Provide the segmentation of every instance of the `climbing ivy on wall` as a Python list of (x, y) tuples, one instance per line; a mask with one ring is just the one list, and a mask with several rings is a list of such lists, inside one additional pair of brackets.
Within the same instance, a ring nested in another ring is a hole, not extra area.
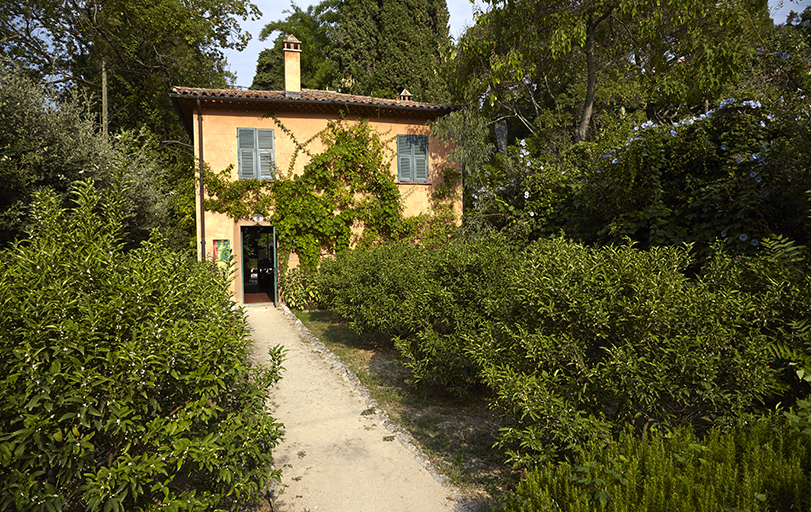
[[(332, 121), (316, 136), (303, 143), (297, 141), (278, 119), (271, 115), (278, 127), (293, 139), (296, 149), (287, 172), (278, 173), (275, 181), (233, 180), (233, 165), (219, 172), (207, 172), (206, 184), (209, 197), (206, 204), (208, 210), (226, 214), (234, 220), (250, 218), (253, 214), (262, 213), (275, 226), (280, 245), (279, 255), (280, 267), (285, 270), (290, 253), (298, 253), (303, 270), (312, 271), (317, 267), (322, 252), (334, 253), (349, 248), (355, 232), (357, 240), (368, 243), (370, 239), (390, 239), (398, 234), (402, 225), (402, 207), (399, 191), (390, 172), (390, 159), (394, 156), (385, 141), (365, 120), (351, 125), (344, 120)], [(301, 175), (293, 175), (292, 170), (295, 159), (302, 152), (311, 157)], [(306, 146), (318, 137), (327, 149), (321, 154), (311, 154)]]

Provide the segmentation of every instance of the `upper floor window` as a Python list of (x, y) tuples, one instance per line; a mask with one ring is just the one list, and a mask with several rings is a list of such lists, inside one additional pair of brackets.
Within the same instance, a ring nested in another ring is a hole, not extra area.
[(271, 180), (275, 179), (275, 165), (274, 130), (270, 129), (237, 128), (238, 148), (238, 179), (248, 179)]
[(428, 136), (420, 135), (397, 135), (398, 171), (398, 182), (425, 183), (429, 183), (428, 160)]

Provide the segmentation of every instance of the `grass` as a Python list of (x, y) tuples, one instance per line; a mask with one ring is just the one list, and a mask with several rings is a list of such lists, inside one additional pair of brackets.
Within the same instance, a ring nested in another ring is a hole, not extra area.
[(393, 421), (409, 431), (437, 469), (448, 477), (450, 481), (476, 500), (482, 510), (493, 506), (493, 496), (504, 492), (517, 483), (520, 473), (504, 463), (504, 454), (493, 448), (501, 423), (487, 407), (486, 394), (474, 395), (461, 399), (439, 389), (422, 386), (418, 388), (410, 384), (410, 372), (397, 362), (397, 354), (389, 337), (378, 334), (359, 335), (353, 332), (344, 320), (328, 311), (295, 311), (296, 315), (312, 333), (337, 355), (358, 378)]

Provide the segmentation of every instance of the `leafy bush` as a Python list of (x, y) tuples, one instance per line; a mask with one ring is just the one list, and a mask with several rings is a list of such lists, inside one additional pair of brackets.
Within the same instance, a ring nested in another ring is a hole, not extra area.
[(626, 432), (615, 442), (590, 443), (576, 461), (531, 470), (515, 491), (503, 499), (504, 512), (590, 511), (598, 509), (610, 512), (727, 511), (802, 511), (811, 508), (811, 437), (801, 435), (780, 422), (766, 418), (728, 430), (714, 428), (705, 439), (699, 440), (688, 430), (680, 429), (664, 436), (649, 432), (645, 440)]
[(644, 252), (629, 246), (590, 248), (558, 238), (533, 243), (513, 272), (506, 300), (493, 309), (503, 311), (478, 338), (467, 343), (481, 368), (485, 381), (496, 391), (495, 405), (515, 421), (504, 433), (502, 439), (514, 462), (530, 464), (576, 447), (586, 439), (604, 437), (613, 426), (633, 423), (641, 432), (647, 425), (694, 425), (702, 429), (717, 421), (730, 421), (764, 398), (774, 388), (764, 336), (759, 332), (757, 303), (748, 295), (733, 289), (715, 289), (699, 279), (690, 279), (683, 274), (692, 260), (685, 249), (657, 248)]
[(793, 397), (808, 396), (811, 391), (811, 260), (808, 249), (782, 237), (778, 236), (763, 241), (760, 257), (745, 259), (745, 265), (740, 265), (738, 269), (740, 288), (758, 297), (761, 315), (764, 320), (764, 332), (770, 340), (768, 346), (772, 355), (776, 360), (773, 366), (784, 369), (784, 381), (787, 387), (783, 399), (790, 402)]
[(458, 241), (436, 250), (398, 245), (348, 253), (324, 265), (319, 280), (332, 308), (360, 332), (376, 330), (391, 335), (415, 382), (438, 383), (461, 396), (482, 382), (494, 391), (493, 405), (510, 418), (512, 426), (503, 432), (502, 443), (513, 461), (528, 464), (572, 450), (588, 439), (607, 437), (617, 426), (632, 422), (641, 431), (651, 425), (693, 425), (702, 429), (734, 419), (766, 399), (775, 388), (761, 299), (743, 288), (738, 275), (747, 264), (719, 253), (707, 278), (686, 277), (693, 258), (687, 249), (659, 248), (643, 251), (627, 246), (593, 249), (559, 238), (538, 241), (523, 251), (514, 251), (498, 236), (475, 241)]
[(414, 383), (439, 384), (460, 395), (464, 395), (470, 386), (480, 383), (476, 365), (467, 355), (464, 334), (476, 331), (489, 320), (496, 295), (504, 292), (503, 283), (499, 279), (511, 265), (510, 251), (502, 238), (497, 236), (474, 241), (456, 240), (435, 249), (400, 243), (342, 254), (334, 261), (324, 262), (319, 279), (323, 292), (333, 310), (348, 320), (353, 329), (359, 332), (379, 331), (391, 335), (404, 363), (412, 371)]
[(580, 200), (584, 206), (578, 230), (586, 240), (617, 242), (627, 235), (644, 246), (696, 242), (705, 247), (718, 237), (736, 240), (730, 246), (739, 254), (746, 250), (752, 251), (764, 237), (777, 233), (803, 242), (807, 237), (808, 202), (805, 193), (811, 186), (808, 165), (811, 157), (806, 140), (809, 127), (807, 104), (791, 104), (782, 98), (771, 98), (761, 95), (749, 100), (732, 98), (723, 101), (716, 110), (666, 126), (644, 123), (624, 144), (583, 162), (584, 186)]
[(422, 315), (417, 329), (407, 335), (402, 334), (394, 339), (395, 345), (417, 383), (439, 384), (457, 395), (463, 396), (473, 387), (481, 384), (478, 365), (469, 355), (468, 343), (472, 335), (483, 329), (500, 314), (496, 306), (508, 290), (508, 283), (505, 278), (515, 263), (515, 259), (504, 240), (498, 236), (476, 240), (462, 240), (437, 250), (424, 250), (424, 278), (410, 294), (414, 313)]
[(320, 304), (320, 296), (315, 276), (298, 268), (293, 268), (288, 270), (282, 276), (280, 283), (281, 293), (286, 303), (290, 308), (299, 310), (308, 309), (312, 309)]
[(61, 210), (55, 194), (41, 194), (33, 209), (35, 226), (31, 237), (0, 253), (5, 264), (0, 271), (0, 413), (0, 508), (23, 510), (143, 510), (159, 508), (197, 510), (235, 507), (251, 499), (277, 473), (269, 471), (273, 448), (281, 438), (281, 426), (266, 413), (267, 386), (279, 379), (281, 350), (272, 351), (270, 368), (259, 368), (248, 361), (246, 322), (241, 310), (233, 308), (226, 277), (214, 267), (194, 262), (185, 255), (169, 251), (156, 237), (129, 253), (122, 252), (121, 227), (123, 201), (115, 189), (103, 196), (85, 183), (76, 189), (76, 207), (70, 212)]
[(425, 308), (420, 306), (415, 310), (416, 302), (410, 299), (414, 293), (419, 293), (425, 282), (425, 253), (419, 246), (400, 243), (392, 243), (368, 249), (342, 252), (338, 258), (325, 260), (322, 264), (318, 280), (320, 290), (326, 304), (336, 313), (349, 320), (350, 326), (358, 333), (378, 331), (394, 335), (409, 335), (419, 328)]
[(0, 66), (0, 200), (0, 247), (8, 246), (29, 228), (30, 216), (29, 208), (34, 191), (44, 188), (54, 191), (67, 203), (71, 185), (75, 180), (92, 178), (100, 189), (109, 186), (121, 176), (131, 184), (124, 192), (126, 198), (125, 209), (128, 214), (126, 239), (129, 243), (147, 239), (152, 228), (165, 229), (169, 222), (169, 196), (158, 186), (164, 174), (157, 160), (156, 142), (141, 134), (124, 132), (108, 139), (99, 136), (95, 118), (97, 114), (91, 113), (79, 98), (63, 98), (58, 103), (47, 95), (40, 85)]

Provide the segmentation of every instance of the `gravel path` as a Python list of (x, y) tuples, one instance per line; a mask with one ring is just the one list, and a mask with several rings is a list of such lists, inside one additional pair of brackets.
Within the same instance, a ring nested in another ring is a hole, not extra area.
[(415, 445), (409, 434), (392, 423), (353, 374), (285, 308), (248, 306), (247, 311), (254, 341), (254, 356), (257, 361), (265, 361), (270, 347), (282, 344), (286, 349), (282, 378), (271, 394), (273, 417), (284, 424), (285, 436), (283, 443), (274, 450), (274, 466), (282, 469), (282, 484), (274, 484), (272, 495), (274, 510), (281, 512), (412, 512), (433, 511), (468, 512), (472, 510), (458, 490), (447, 484), (444, 477), (438, 474)]

